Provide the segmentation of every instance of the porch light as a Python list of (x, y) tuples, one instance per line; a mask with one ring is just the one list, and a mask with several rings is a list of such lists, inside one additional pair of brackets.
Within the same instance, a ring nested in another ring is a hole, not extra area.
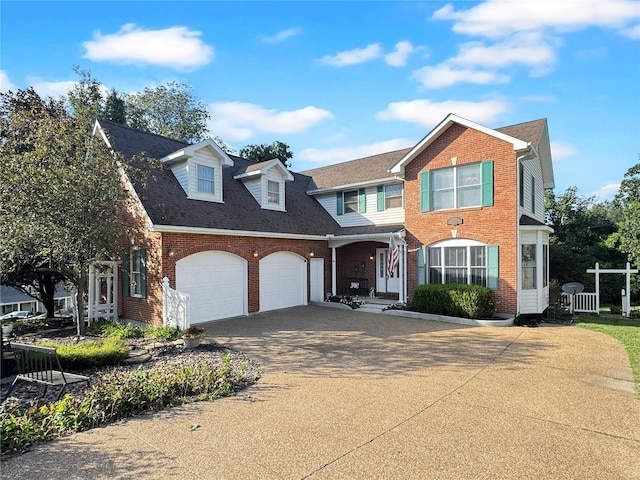
[(310, 249), (309, 255), (310, 257), (314, 257), (315, 255), (315, 253), (313, 249)]
[(167, 249), (168, 256), (173, 257), (175, 253), (173, 247), (168, 247), (168, 251)]
[(258, 256), (258, 251), (257, 246), (253, 248), (252, 253), (255, 258), (259, 257)]
[(369, 257), (369, 260), (373, 261), (375, 258), (375, 254), (376, 253), (372, 252)]

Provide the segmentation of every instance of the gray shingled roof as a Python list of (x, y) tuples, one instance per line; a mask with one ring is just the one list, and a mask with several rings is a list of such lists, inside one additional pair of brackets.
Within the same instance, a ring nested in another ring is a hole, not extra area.
[[(327, 211), (312, 197), (306, 194), (309, 187), (310, 177), (292, 172), (295, 181), (285, 183), (286, 212), (266, 210), (261, 207), (242, 182), (232, 177), (254, 166), (254, 162), (231, 155), (234, 165), (223, 169), (223, 203), (218, 203), (189, 199), (170, 169), (154, 170), (150, 173), (144, 185), (137, 183), (133, 185), (154, 225), (176, 226), (258, 232), (309, 235), (325, 235), (333, 232), (340, 227)], [(107, 134), (113, 148), (128, 157), (144, 152), (155, 158), (161, 158), (184, 147), (184, 143), (119, 125), (109, 121), (100, 120), (100, 124)]]
[(497, 131), (518, 139), (532, 144), (537, 147), (545, 128), (547, 122), (546, 119), (540, 119), (532, 121), (525, 122), (514, 125), (494, 129)]
[(315, 187), (309, 190), (329, 188), (344, 185), (348, 185), (389, 178), (393, 176), (387, 172), (391, 167), (407, 153), (411, 149), (404, 149), (395, 151), (371, 156), (301, 172), (303, 174), (312, 177)]

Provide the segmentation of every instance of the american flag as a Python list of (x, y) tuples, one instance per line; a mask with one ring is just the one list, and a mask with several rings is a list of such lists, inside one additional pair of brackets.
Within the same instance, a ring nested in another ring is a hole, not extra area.
[(397, 268), (399, 261), (399, 248), (395, 241), (393, 233), (390, 238), (389, 246), (387, 267), (386, 278), (390, 278), (394, 276), (395, 269)]

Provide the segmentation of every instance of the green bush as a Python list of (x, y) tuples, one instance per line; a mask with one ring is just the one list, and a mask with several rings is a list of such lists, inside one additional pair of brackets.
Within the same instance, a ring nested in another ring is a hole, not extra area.
[(486, 318), (491, 316), (491, 292), (488, 288), (475, 285), (439, 284), (420, 285), (415, 291), (410, 304), (411, 309), (418, 312), (469, 318)]
[(246, 374), (246, 361), (235, 365), (231, 360), (230, 351), (223, 354), (221, 363), (208, 359), (199, 360), (185, 364), (174, 363), (151, 369), (140, 367), (133, 372), (113, 371), (104, 375), (98, 383), (89, 387), (83, 397), (64, 396), (61, 400), (40, 407), (35, 403), (23, 408), (17, 401), (7, 400), (0, 407), (0, 445), (3, 456), (22, 451), (33, 444), (50, 440), (65, 434), (86, 430), (134, 415), (158, 410), (196, 400), (207, 400), (225, 396), (256, 381)]
[(128, 347), (124, 344), (122, 340), (115, 338), (107, 338), (96, 341), (89, 340), (69, 345), (50, 342), (41, 342), (36, 344), (43, 346), (55, 348), (62, 366), (64, 370), (78, 370), (118, 364), (128, 356)]
[(161, 341), (170, 341), (178, 339), (181, 335), (180, 329), (173, 327), (151, 327), (144, 330), (144, 337), (150, 339), (155, 339)]

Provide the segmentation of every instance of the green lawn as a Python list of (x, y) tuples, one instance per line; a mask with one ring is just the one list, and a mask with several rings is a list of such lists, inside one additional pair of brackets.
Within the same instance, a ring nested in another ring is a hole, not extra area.
[(616, 339), (622, 343), (628, 353), (633, 373), (637, 396), (640, 398), (640, 320), (633, 319), (597, 316), (580, 316), (577, 322), (577, 326), (606, 334)]

